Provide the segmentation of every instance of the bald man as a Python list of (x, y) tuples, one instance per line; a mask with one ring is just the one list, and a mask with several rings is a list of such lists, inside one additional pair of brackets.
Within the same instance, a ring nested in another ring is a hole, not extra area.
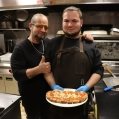
[(49, 62), (45, 62), (45, 58), (43, 55), (45, 54), (48, 40), (46, 39), (45, 38), (47, 34), (48, 28), (48, 20), (46, 16), (38, 13), (33, 16), (29, 24), (30, 33), (27, 39), (24, 40), (20, 43), (16, 45), (11, 57), (11, 66), (14, 78), (18, 81), (19, 92), (21, 96), (23, 106), (24, 106), (27, 115), (27, 119), (47, 119), (47, 113), (48, 107), (47, 103), (45, 99), (45, 93), (49, 90), (49, 86), (48, 85), (44, 79), (43, 74), (50, 72), (50, 64)]

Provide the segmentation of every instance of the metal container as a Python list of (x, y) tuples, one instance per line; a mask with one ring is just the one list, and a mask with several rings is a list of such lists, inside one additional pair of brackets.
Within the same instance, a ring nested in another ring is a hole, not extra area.
[(29, 15), (28, 11), (26, 10), (17, 10), (16, 13), (16, 18), (19, 22), (23, 22), (27, 20)]
[(12, 52), (13, 50), (15, 45), (14, 41), (12, 39), (8, 39), (10, 40), (7, 40), (7, 52), (13, 53)]

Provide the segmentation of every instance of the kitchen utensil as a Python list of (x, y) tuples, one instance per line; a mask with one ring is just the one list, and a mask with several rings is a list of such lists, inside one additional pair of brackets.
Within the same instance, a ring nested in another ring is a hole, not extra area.
[(16, 13), (16, 19), (21, 22), (23, 22), (27, 20), (29, 15), (29, 14), (27, 10), (17, 10)]
[(107, 91), (111, 91), (109, 90), (119, 88), (119, 85), (114, 85), (116, 86), (109, 86), (105, 88), (104, 89), (105, 93)]
[[(112, 87), (118, 85), (119, 85), (119, 80), (118, 80), (113, 77), (105, 77), (107, 78), (103, 78), (103, 80), (105, 83), (107, 87)], [(112, 88), (113, 91), (119, 91), (119, 87), (117, 88)], [(118, 76), (117, 78), (119, 78)]]
[(110, 73), (114, 78), (118, 78), (117, 77), (112, 71), (110, 66), (106, 64), (103, 64), (104, 69), (107, 71), (109, 72), (107, 73)]
[(112, 28), (111, 31), (119, 33), (119, 29), (117, 28)]
[(15, 44), (13, 40), (14, 39), (11, 39), (7, 40), (7, 52), (12, 52), (14, 48)]

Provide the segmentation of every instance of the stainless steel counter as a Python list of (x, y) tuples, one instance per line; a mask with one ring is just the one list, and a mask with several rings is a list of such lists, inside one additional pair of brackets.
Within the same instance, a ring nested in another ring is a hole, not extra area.
[(0, 119), (21, 119), (20, 104), (20, 96), (8, 94), (0, 93), (0, 107), (4, 108), (5, 109), (1, 111), (0, 114)]
[(5, 108), (6, 109), (12, 104), (20, 99), (20, 97), (21, 96), (8, 94), (0, 93), (0, 106)]
[(98, 114), (98, 119), (118, 119), (119, 117), (119, 93), (118, 91), (114, 91), (104, 92), (103, 90), (105, 86), (104, 82), (102, 81), (101, 80), (98, 84), (98, 85), (95, 86), (95, 93), (97, 106)]

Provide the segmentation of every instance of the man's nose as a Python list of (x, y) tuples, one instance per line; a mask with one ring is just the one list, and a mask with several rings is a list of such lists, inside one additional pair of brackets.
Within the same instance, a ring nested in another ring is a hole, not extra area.
[(72, 22), (68, 22), (68, 26), (72, 26)]
[(44, 26), (40, 29), (44, 32), (46, 32), (46, 28)]

